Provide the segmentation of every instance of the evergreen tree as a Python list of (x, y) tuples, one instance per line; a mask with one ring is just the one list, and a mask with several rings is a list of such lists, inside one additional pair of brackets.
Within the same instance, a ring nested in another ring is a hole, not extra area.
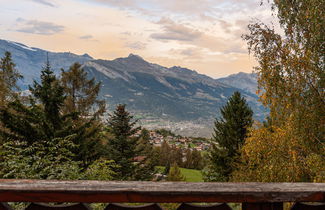
[(136, 150), (138, 138), (133, 136), (141, 127), (134, 127), (137, 121), (132, 121), (133, 117), (130, 113), (125, 110), (125, 105), (117, 105), (116, 110), (110, 116), (108, 123), (108, 128), (111, 135), (108, 140), (107, 145), (108, 152), (107, 154), (109, 159), (113, 160), (121, 167), (117, 169), (118, 175), (117, 179), (122, 180), (132, 180), (134, 176), (137, 167), (134, 163), (134, 158), (138, 156)]
[(167, 181), (185, 181), (185, 177), (182, 174), (179, 167), (178, 166), (176, 162), (174, 162), (171, 167), (167, 176)]
[(77, 115), (73, 123), (78, 126), (87, 125), (84, 131), (83, 138), (76, 139), (75, 143), (79, 145), (78, 151), (76, 151), (78, 160), (82, 160), (83, 164), (86, 166), (102, 155), (101, 144), (101, 136), (102, 124), (99, 118), (105, 111), (105, 104), (104, 100), (98, 100), (98, 96), (100, 89), (100, 83), (96, 83), (94, 78), (88, 80), (87, 74), (79, 63), (73, 63), (67, 72), (62, 69), (60, 83), (63, 87), (63, 91), (66, 97), (62, 107), (62, 112), (67, 115), (72, 114)]
[(150, 144), (149, 139), (150, 139), (149, 132), (147, 129), (142, 129), (141, 132), (140, 137), (137, 142), (136, 153), (137, 155), (138, 153), (137, 167), (135, 173), (134, 179), (137, 180), (146, 180), (150, 181), (155, 173), (155, 166), (157, 165), (157, 161), (155, 157), (154, 158), (155, 152), (154, 154), (153, 146)]
[(34, 97), (43, 105), (45, 117), (50, 122), (49, 127), (54, 134), (54, 130), (60, 129), (61, 122), (60, 111), (65, 99), (63, 88), (60, 84), (56, 77), (51, 69), (50, 64), (48, 58), (46, 64), (46, 65), (41, 72), (41, 83), (34, 81), (33, 87), (30, 87), (29, 89)]
[(5, 105), (8, 101), (13, 99), (17, 94), (16, 94), (15, 90), (19, 90), (19, 88), (17, 85), (17, 81), (22, 78), (22, 77), (15, 68), (15, 65), (12, 60), (11, 53), (6, 51), (4, 57), (0, 59), (0, 107)]
[(216, 119), (215, 124), (213, 139), (214, 143), (211, 149), (209, 170), (207, 174), (205, 174), (205, 179), (212, 181), (228, 181), (230, 175), (234, 169), (234, 165), (239, 157), (240, 153), (240, 149), (244, 142), (245, 137), (246, 138), (248, 130), (252, 125), (253, 122), (252, 117), (253, 113), (247, 104), (245, 99), (240, 96), (242, 95), (238, 92), (235, 92), (229, 99), (226, 105), (221, 108), (221, 113), (222, 117), (220, 119)]
[(64, 103), (63, 111), (66, 113), (78, 112), (82, 116), (90, 117), (89, 116), (90, 113), (92, 117), (97, 117), (102, 115), (105, 111), (105, 100), (98, 100), (98, 96), (100, 89), (101, 83), (96, 83), (95, 78), (89, 79), (87, 78), (87, 74), (84, 70), (79, 63), (75, 63), (71, 65), (68, 71), (64, 71), (62, 68), (61, 77), (61, 83), (63, 87), (64, 92), (66, 96)]

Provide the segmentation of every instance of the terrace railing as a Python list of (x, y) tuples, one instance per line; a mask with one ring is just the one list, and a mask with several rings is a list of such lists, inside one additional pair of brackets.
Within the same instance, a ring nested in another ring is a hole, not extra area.
[[(26, 209), (90, 209), (90, 203), (109, 203), (104, 209), (163, 209), (159, 203), (177, 203), (181, 204), (177, 209), (231, 209), (227, 203), (241, 203), (241, 208), (245, 210), (278, 210), (283, 209), (283, 202), (291, 202), (294, 204), (292, 209), (320, 209), (325, 210), (325, 205), (318, 202), (325, 202), (325, 183), (214, 183), (216, 182), (204, 183), (172, 182), (147, 182), (129, 181), (125, 182), (111, 181), (81, 181), (31, 180), (22, 180), (0, 179), (0, 210), (5, 209), (10, 209), (8, 202), (28, 202)], [(139, 207), (122, 205), (121, 203), (147, 203)], [(202, 205), (188, 203), (204, 203), (203, 207)], [(76, 203), (74, 204), (63, 204), (61, 203)], [(56, 203), (50, 205), (47, 203)]]

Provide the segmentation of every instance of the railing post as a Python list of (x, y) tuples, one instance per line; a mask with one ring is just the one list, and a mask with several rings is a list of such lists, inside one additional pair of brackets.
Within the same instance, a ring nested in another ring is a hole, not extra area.
[(261, 203), (242, 203), (242, 210), (283, 210), (283, 203), (278, 202), (274, 203), (268, 203), (265, 202)]

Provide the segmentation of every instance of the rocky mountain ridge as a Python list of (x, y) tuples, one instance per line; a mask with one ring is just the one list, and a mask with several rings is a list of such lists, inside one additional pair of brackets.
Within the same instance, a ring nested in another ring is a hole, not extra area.
[(155, 64), (146, 61), (138, 55), (130, 54), (128, 57), (111, 60), (98, 60), (94, 59), (87, 54), (79, 55), (67, 52), (63, 53), (56, 53), (36, 48), (32, 48), (19, 43), (2, 40), (0, 40), (0, 58), (6, 50), (12, 53), (14, 62), (17, 64), (17, 69), (22, 73), (25, 78), (21, 85), (22, 89), (26, 88), (34, 79), (38, 79), (43, 65), (48, 55), (52, 68), (58, 75), (61, 68), (67, 69), (72, 63), (77, 62), (83, 64), (83, 68), (88, 72), (89, 77), (94, 77), (102, 83), (100, 96), (107, 101), (109, 111), (113, 110), (116, 104), (122, 103), (127, 105), (128, 110), (138, 119), (140, 124), (150, 128), (163, 127), (188, 136), (210, 136), (213, 125), (213, 120), (219, 116), (219, 108), (223, 106), (234, 91), (240, 91), (254, 111), (254, 117), (259, 120), (263, 120), (266, 112), (264, 108), (257, 100), (257, 96), (248, 89), (247, 90), (236, 87), (236, 77), (231, 76), (232, 82), (226, 78), (217, 80), (189, 69), (175, 66), (170, 68)]

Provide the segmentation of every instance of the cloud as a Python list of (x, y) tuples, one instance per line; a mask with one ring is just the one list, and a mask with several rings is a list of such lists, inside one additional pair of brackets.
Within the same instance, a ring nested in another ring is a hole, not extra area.
[(131, 49), (138, 50), (142, 50), (146, 48), (146, 44), (141, 42), (128, 42), (123, 46), (127, 47)]
[(78, 37), (81, 39), (88, 40), (93, 39), (93, 36), (91, 35), (86, 35)]
[(130, 10), (149, 16), (154, 17), (167, 15), (174, 15), (186, 17), (191, 19), (195, 19), (206, 20), (208, 21), (232, 14), (236, 14), (241, 13), (247, 14), (247, 12), (257, 9), (259, 7), (259, 3), (254, 0), (189, 0), (122, 0), (87, 0), (90, 2), (95, 2), (118, 8), (124, 10)]
[(36, 34), (45, 35), (51, 35), (59, 33), (63, 31), (64, 30), (64, 26), (58, 25), (54, 23), (41, 21), (35, 20), (26, 20), (21, 18), (17, 18), (16, 21), (18, 24), (16, 31), (26, 33)]
[(163, 32), (159, 33), (154, 33), (150, 35), (151, 38), (159, 40), (168, 40), (187, 41), (193, 41), (198, 38), (203, 34), (197, 30), (184, 26), (186, 25), (179, 24), (167, 18), (162, 18), (161, 20), (156, 23), (161, 24), (163, 28)]
[(37, 3), (38, 3), (48, 6), (52, 7), (56, 7), (57, 6), (52, 3), (46, 0), (31, 0), (33, 1)]

